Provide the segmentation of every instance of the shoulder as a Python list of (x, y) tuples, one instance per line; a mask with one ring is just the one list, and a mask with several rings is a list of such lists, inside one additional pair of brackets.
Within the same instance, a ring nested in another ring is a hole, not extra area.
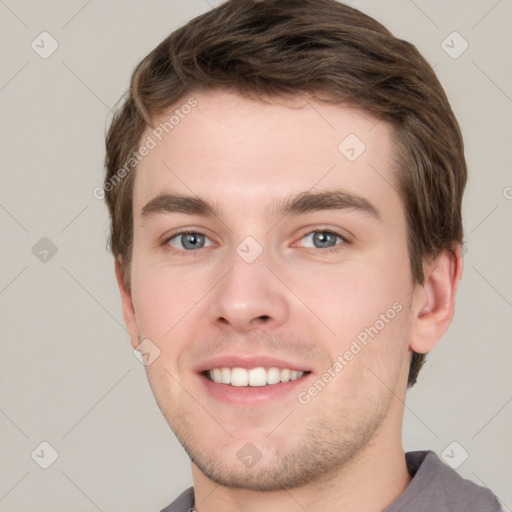
[(449, 512), (500, 512), (502, 509), (496, 497), (490, 490), (462, 477), (453, 469), (441, 461), (433, 451), (420, 451), (416, 452), (407, 452), (406, 457), (408, 469), (413, 476), (411, 483), (404, 492), (385, 512), (414, 510), (415, 512), (435, 510)]
[(178, 496), (173, 502), (159, 512), (192, 512), (194, 503), (194, 491), (192, 486)]

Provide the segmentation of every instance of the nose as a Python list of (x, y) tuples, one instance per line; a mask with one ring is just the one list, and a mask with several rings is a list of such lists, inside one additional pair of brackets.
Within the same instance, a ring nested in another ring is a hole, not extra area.
[(245, 332), (264, 327), (268, 329), (279, 327), (285, 323), (289, 313), (289, 306), (285, 286), (267, 266), (268, 260), (264, 252), (256, 261), (250, 263), (246, 261), (235, 252), (230, 259), (231, 266), (230, 270), (214, 289), (210, 305), (210, 319), (218, 328), (239, 332)]

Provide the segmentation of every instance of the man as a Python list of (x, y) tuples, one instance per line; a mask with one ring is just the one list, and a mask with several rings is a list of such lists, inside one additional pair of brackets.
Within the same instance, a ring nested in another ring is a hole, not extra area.
[(161, 411), (191, 459), (194, 484), (164, 511), (298, 510), (317, 511), (498, 511), (499, 503), (490, 491), (461, 478), (431, 451), (403, 453), (401, 431), (406, 389), (414, 384), (426, 354), (439, 342), (452, 320), (456, 290), (462, 274), (462, 241), (461, 202), (467, 174), (459, 126), (433, 70), (412, 45), (397, 39), (372, 18), (333, 0), (232, 0), (193, 20), (169, 36), (139, 64), (133, 75), (129, 95), (112, 122), (107, 138), (105, 191), (112, 222), (111, 241), (125, 320), (133, 345), (143, 356), (150, 385)]

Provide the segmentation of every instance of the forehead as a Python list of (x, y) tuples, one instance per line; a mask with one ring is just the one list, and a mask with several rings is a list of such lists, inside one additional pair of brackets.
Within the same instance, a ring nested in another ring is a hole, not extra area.
[[(392, 129), (390, 125), (359, 108), (343, 104), (330, 104), (305, 96), (261, 100), (249, 99), (228, 92), (211, 90), (191, 94), (154, 121), (155, 128), (147, 128), (142, 138), (142, 143), (152, 147), (138, 164), (134, 190), (134, 214), (138, 214), (147, 202), (163, 192), (197, 195), (218, 203), (225, 203), (241, 210), (265, 209), (271, 201), (290, 194), (310, 190), (340, 189), (380, 201), (397, 200), (395, 178), (392, 163)], [(187, 104), (194, 104), (194, 108), (182, 108)]]

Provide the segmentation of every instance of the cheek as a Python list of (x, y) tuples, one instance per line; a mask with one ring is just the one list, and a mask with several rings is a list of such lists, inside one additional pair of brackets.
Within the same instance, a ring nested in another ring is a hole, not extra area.
[[(343, 266), (326, 268), (313, 274), (305, 269), (300, 278), (295, 277), (293, 288), (309, 307), (318, 317), (310, 316), (310, 323), (316, 322), (321, 327), (316, 330), (324, 348), (332, 362), (337, 361), (342, 365), (342, 370), (334, 371), (337, 375), (335, 387), (344, 393), (354, 394), (353, 398), (375, 391), (377, 395), (386, 388), (376, 384), (380, 380), (393, 388), (408, 351), (410, 287), (408, 260), (397, 254), (389, 254), (388, 257), (349, 263)], [(318, 319), (329, 329), (322, 327)]]
[(409, 291), (409, 282), (403, 268), (393, 262), (389, 264), (382, 260), (379, 264), (364, 262), (352, 262), (336, 267), (332, 266), (312, 271), (305, 268), (286, 278), (292, 283), (291, 287), (303, 301), (337, 337), (352, 338), (361, 331), (377, 322), (382, 314), (395, 318), (396, 310), (401, 306), (392, 307), (396, 303), (403, 306)]
[(134, 264), (134, 271), (132, 277), (132, 284), (134, 292), (133, 301), (139, 333), (152, 339), (163, 340), (168, 332), (176, 323), (183, 314), (186, 303), (186, 288), (176, 275), (172, 275), (168, 272), (150, 268), (141, 264), (137, 268)]
[(190, 338), (199, 322), (204, 320), (204, 309), (202, 300), (215, 281), (215, 275), (210, 275), (206, 269), (202, 271), (182, 268), (170, 267), (160, 264), (154, 264), (141, 258), (134, 267), (132, 279), (134, 293), (133, 300), (139, 334), (156, 342), (162, 351), (173, 349), (179, 351), (180, 340)]

